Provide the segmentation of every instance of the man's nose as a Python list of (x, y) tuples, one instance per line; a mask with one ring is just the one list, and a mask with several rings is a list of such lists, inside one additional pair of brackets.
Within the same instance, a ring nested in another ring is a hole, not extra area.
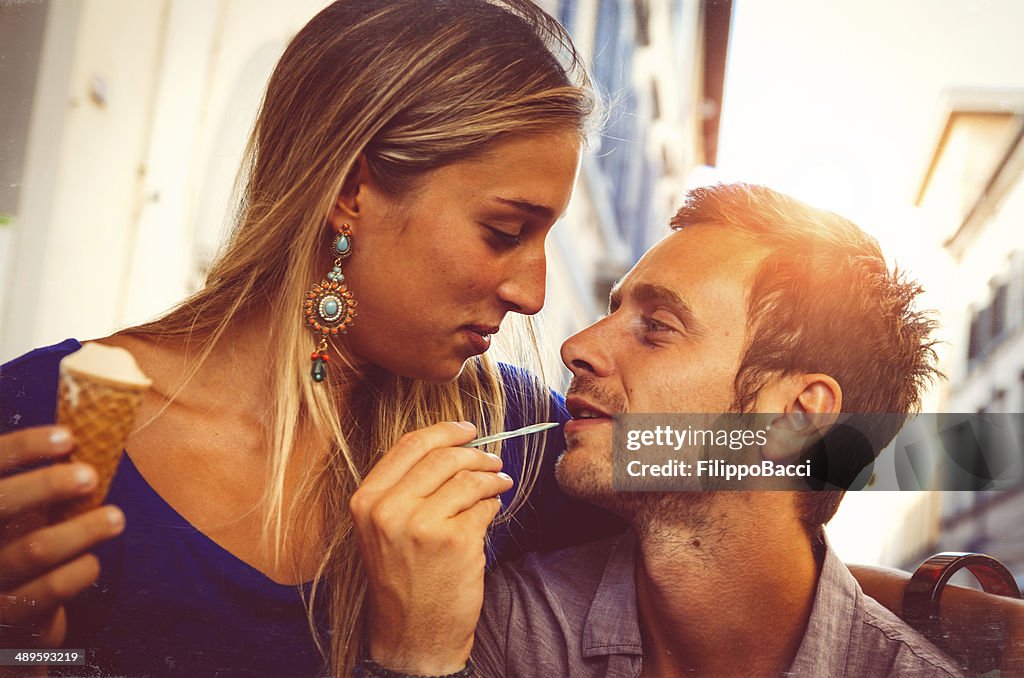
[(614, 364), (610, 350), (611, 346), (609, 331), (610, 316), (601, 320), (571, 336), (563, 343), (560, 353), (563, 364), (576, 376), (588, 375), (601, 377), (610, 375), (614, 370)]

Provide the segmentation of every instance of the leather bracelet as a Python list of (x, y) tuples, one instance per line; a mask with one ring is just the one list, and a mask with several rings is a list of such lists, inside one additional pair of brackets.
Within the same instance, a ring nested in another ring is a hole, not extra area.
[[(983, 554), (973, 553), (945, 552), (933, 556), (919, 566), (906, 586), (903, 601), (903, 619), (920, 631), (932, 642), (944, 649), (948, 647), (948, 633), (942, 627), (939, 611), (939, 605), (942, 592), (949, 579), (960, 569), (966, 568), (977, 578), (986, 593), (1020, 599), (1021, 595), (1013, 576), (999, 561)], [(1006, 645), (1005, 630), (1001, 621), (995, 622), (991, 634), (982, 634), (985, 638), (977, 642), (965, 658), (968, 668), (977, 673), (986, 673), (998, 667)]]
[(442, 675), (410, 674), (391, 670), (383, 667), (373, 660), (368, 658), (358, 660), (352, 675), (357, 678), (365, 677), (372, 678), (471, 678), (474, 674), (474, 668), (471, 660), (467, 660), (466, 666), (458, 672)]

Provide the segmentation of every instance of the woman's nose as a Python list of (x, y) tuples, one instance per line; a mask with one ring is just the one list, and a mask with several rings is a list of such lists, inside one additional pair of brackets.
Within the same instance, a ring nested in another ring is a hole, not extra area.
[(511, 271), (508, 278), (499, 289), (499, 295), (501, 299), (512, 311), (526, 315), (534, 315), (542, 309), (545, 300), (546, 278), (546, 260), (541, 247), (539, 255), (529, 257)]

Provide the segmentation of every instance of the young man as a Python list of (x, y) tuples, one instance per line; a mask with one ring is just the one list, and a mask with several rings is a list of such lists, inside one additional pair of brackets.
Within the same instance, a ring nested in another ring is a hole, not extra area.
[[(912, 308), (919, 289), (888, 270), (876, 242), (848, 221), (760, 187), (738, 185), (695, 190), (673, 220), (674, 233), (653, 248), (613, 290), (608, 316), (564, 342), (561, 357), (573, 374), (566, 404), (574, 419), (565, 426), (567, 449), (558, 466), (558, 480), (564, 490), (622, 515), (632, 529), (623, 536), (502, 567), (489, 579), (472, 657), (483, 675), (661, 676), (698, 675), (730, 676), (799, 675), (805, 676), (960, 675), (955, 665), (913, 630), (866, 595), (824, 540), (821, 527), (836, 511), (842, 492), (617, 492), (612, 489), (612, 415), (624, 413), (775, 413), (769, 444), (799, 451), (815, 420), (845, 412), (910, 413), (933, 371), (930, 333), (934, 324)], [(897, 433), (900, 421), (883, 434), (882, 447)]]
[[(567, 449), (557, 468), (562, 489), (621, 515), (631, 528), (622, 536), (501, 566), (488, 575), (481, 616), (473, 638), (483, 588), (481, 506), (507, 487), (493, 478), (494, 464), (457, 449), (474, 435), (439, 425), (410, 436), (402, 453), (381, 461), (352, 502), (369, 580), (371, 655), (386, 667), (416, 673), (446, 674), (462, 666), (471, 644), (477, 671), (484, 676), (871, 675), (960, 676), (954, 664), (908, 626), (865, 594), (825, 542), (821, 528), (836, 511), (842, 492), (616, 492), (612, 486), (612, 415), (635, 413), (775, 413), (767, 449), (780, 458), (799, 453), (816, 430), (812, 423), (850, 412), (911, 413), (934, 371), (930, 335), (934, 323), (912, 307), (920, 288), (888, 270), (877, 243), (849, 221), (758, 186), (730, 185), (693, 191), (672, 222), (674, 232), (649, 251), (613, 292), (608, 316), (565, 342), (561, 357), (574, 376), (566, 401), (573, 420), (565, 426)], [(904, 417), (885, 417), (886, 429), (872, 434), (875, 453), (894, 437)]]

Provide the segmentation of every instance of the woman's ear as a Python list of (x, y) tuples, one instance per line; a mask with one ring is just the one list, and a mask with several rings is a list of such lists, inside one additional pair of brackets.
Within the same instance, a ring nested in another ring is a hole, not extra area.
[(362, 203), (366, 198), (367, 190), (370, 179), (368, 167), (365, 156), (360, 155), (355, 165), (346, 179), (332, 209), (329, 221), (336, 233), (341, 233), (345, 226), (350, 226), (361, 217)]
[(819, 442), (833, 423), (837, 420), (842, 408), (842, 392), (840, 386), (832, 377), (822, 374), (807, 374), (780, 379), (772, 388), (771, 398), (781, 413), (771, 421), (766, 443), (762, 449), (762, 458), (778, 463), (788, 463), (797, 460), (808, 450)]

